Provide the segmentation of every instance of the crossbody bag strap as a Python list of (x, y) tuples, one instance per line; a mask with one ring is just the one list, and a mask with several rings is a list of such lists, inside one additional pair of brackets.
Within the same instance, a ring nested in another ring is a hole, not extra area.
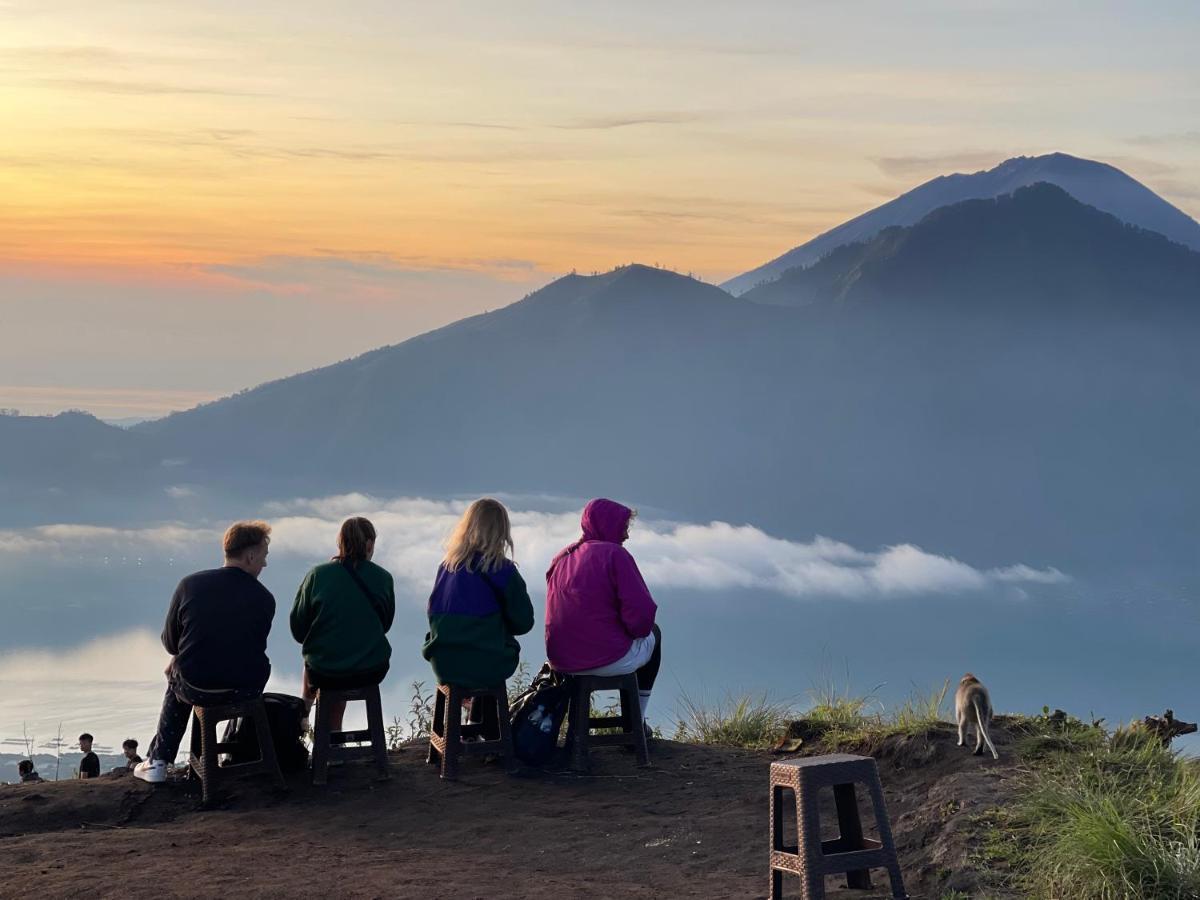
[(373, 593), (357, 571), (351, 562), (347, 560), (341, 560), (341, 564), (370, 603), (372, 608), (381, 619), (383, 618), (382, 611), (382, 603), (377, 596)]

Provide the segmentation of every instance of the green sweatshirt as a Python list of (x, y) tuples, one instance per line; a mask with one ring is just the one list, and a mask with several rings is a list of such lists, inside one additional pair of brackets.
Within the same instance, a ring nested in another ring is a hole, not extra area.
[(314, 672), (325, 675), (345, 675), (381, 668), (390, 661), (391, 649), (386, 633), (392, 624), (395, 612), (394, 578), (385, 569), (369, 561), (359, 563), (355, 570), (374, 596), (368, 598), (339, 561), (333, 561), (316, 566), (307, 573), (298, 590), (290, 617), (290, 627), (294, 638), (301, 643), (305, 665)]

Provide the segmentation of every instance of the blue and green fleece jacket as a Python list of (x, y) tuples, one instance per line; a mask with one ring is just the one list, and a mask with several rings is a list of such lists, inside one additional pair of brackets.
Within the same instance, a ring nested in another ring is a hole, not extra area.
[(440, 565), (428, 607), (429, 627), (422, 654), (431, 664), (439, 683), (474, 689), (499, 685), (512, 675), (518, 664), (520, 648), (515, 636), (529, 633), (534, 623), (532, 604), (525, 583), (512, 561), (506, 561), (496, 571), (483, 573), (476, 562), (452, 572)]

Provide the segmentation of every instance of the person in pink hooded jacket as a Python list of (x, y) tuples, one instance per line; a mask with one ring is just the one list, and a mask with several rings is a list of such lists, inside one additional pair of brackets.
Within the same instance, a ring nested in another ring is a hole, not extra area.
[(594, 499), (587, 504), (582, 515), (582, 538), (563, 549), (553, 560), (547, 573), (545, 631), (548, 660), (555, 670), (567, 673), (611, 676), (637, 673), (643, 718), (661, 662), (661, 632), (655, 621), (657, 607), (630, 552), (624, 548), (634, 510), (608, 499)]

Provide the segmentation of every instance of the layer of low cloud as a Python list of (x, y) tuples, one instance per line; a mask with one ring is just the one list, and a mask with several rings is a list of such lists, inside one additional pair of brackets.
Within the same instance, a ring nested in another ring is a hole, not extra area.
[[(1019, 562), (996, 568), (982, 568), (905, 543), (866, 551), (819, 535), (807, 542), (781, 539), (750, 525), (680, 523), (650, 519), (638, 520), (628, 545), (651, 587), (709, 593), (741, 589), (761, 590), (800, 600), (835, 597), (862, 600), (980, 592), (992, 588), (1061, 584), (1070, 579), (1057, 569), (1036, 569)], [(380, 535), (376, 559), (420, 596), (420, 587), (427, 587), (441, 557), (444, 543), (467, 503), (413, 498), (386, 500), (359, 494), (276, 503), (263, 510), (273, 524), (272, 554), (278, 556), (317, 560), (331, 556), (339, 523), (350, 514), (371, 517)], [(0, 532), (0, 560), (35, 552), (96, 558), (116, 554), (134, 557), (210, 560), (222, 529), (173, 523), (135, 530), (68, 524)], [(556, 552), (579, 535), (578, 513), (511, 509), (518, 559), (533, 589), (541, 585), (541, 575)]]

